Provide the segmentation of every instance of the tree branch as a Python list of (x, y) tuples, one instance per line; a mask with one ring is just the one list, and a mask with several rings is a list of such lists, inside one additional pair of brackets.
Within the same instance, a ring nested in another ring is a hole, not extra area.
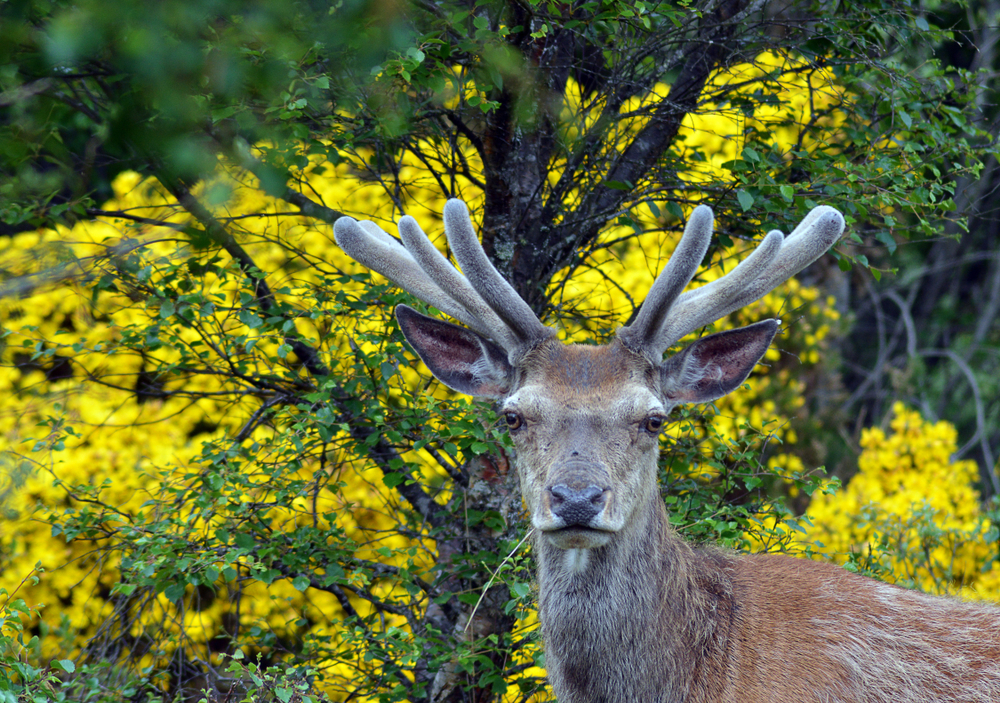
[[(208, 210), (191, 193), (188, 187), (178, 182), (160, 179), (164, 185), (185, 209), (201, 223), (207, 234), (235, 259), (255, 290), (257, 302), (262, 311), (275, 313), (275, 299), (262, 274), (249, 255)], [(404, 475), (404, 480), (395, 488), (425, 520), (434, 527), (442, 524), (441, 506), (406, 472), (393, 467), (406, 465), (397, 450), (380, 437), (366, 452), (386, 475)], [(286, 333), (285, 340), (312, 375), (318, 378), (328, 377), (330, 373), (314, 348), (307, 344), (294, 331)], [(352, 427), (351, 436), (363, 446), (367, 446), (367, 441), (377, 429), (358, 423), (342, 402), (333, 400), (341, 415)]]
[[(689, 44), (688, 57), (677, 79), (671, 86), (669, 93), (655, 107), (648, 123), (635, 137), (607, 172), (604, 180), (627, 183), (637, 183), (670, 147), (685, 117), (696, 108), (698, 99), (713, 69), (723, 63), (730, 51), (729, 45), (736, 28), (735, 18), (742, 17), (749, 0), (734, 0), (719, 5), (713, 19), (722, 20), (717, 23), (703, 23), (701, 36)], [(592, 239), (603, 224), (602, 215), (619, 210), (631, 191), (614, 189), (604, 186), (596, 188), (578, 209), (594, 222), (587, 231), (593, 233), (586, 239)], [(730, 20), (720, 19), (727, 16)]]

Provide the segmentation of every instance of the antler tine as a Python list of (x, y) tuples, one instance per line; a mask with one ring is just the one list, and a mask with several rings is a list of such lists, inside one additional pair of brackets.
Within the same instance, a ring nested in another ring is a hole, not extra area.
[(493, 309), (517, 338), (519, 347), (523, 348), (554, 335), (554, 330), (543, 325), (528, 305), (491, 264), (482, 248), (473, 226), (465, 203), (457, 199), (450, 199), (445, 205), (443, 218), (447, 237), (453, 252), (470, 284), (489, 307)]
[(436, 248), (413, 217), (405, 216), (399, 220), (398, 227), (400, 236), (407, 251), (416, 261), (421, 268), (441, 289), (446, 291), (455, 301), (461, 305), (489, 331), (487, 335), (506, 349), (512, 349), (518, 346), (519, 340), (495, 312), (474, 289), (469, 282)]
[(335, 222), (334, 233), (336, 242), (350, 257), (367, 267), (380, 273), (415, 296), (453, 317), (484, 336), (490, 336), (491, 331), (486, 329), (483, 324), (446, 293), (423, 271), (409, 252), (393, 238), (373, 223), (357, 221), (349, 217), (341, 217)]
[(828, 206), (820, 206), (813, 209), (788, 237), (782, 237), (779, 231), (770, 232), (754, 252), (728, 275), (696, 290), (682, 294), (661, 329), (656, 344), (661, 353), (689, 333), (761, 298), (783, 282), (803, 269), (826, 252), (841, 235), (846, 224), (840, 211)]
[(726, 313), (716, 311), (738, 298), (747, 287), (752, 285), (760, 276), (762, 270), (774, 261), (781, 248), (784, 238), (781, 232), (776, 230), (769, 233), (752, 253), (728, 274), (699, 288), (681, 295), (658, 332), (653, 352), (654, 357), (661, 355), (669, 347), (691, 331), (714, 321)]
[[(627, 346), (633, 349), (650, 349), (669, 311), (700, 265), (709, 246), (713, 229), (713, 216), (711, 208), (701, 204), (693, 212), (686, 226), (680, 242), (664, 269), (656, 279), (632, 324), (618, 331), (618, 337)], [(653, 357), (662, 356), (662, 350)]]
[(399, 254), (404, 254), (410, 258), (412, 257), (398, 240), (389, 234), (380, 226), (373, 221), (363, 220), (356, 223), (367, 233), (388, 246)]

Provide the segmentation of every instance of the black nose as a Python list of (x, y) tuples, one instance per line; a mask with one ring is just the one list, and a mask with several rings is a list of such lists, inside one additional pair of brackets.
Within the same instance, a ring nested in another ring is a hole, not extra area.
[(607, 490), (594, 485), (578, 488), (571, 488), (563, 484), (558, 484), (547, 489), (550, 497), (550, 506), (553, 513), (564, 521), (567, 527), (580, 526), (588, 526), (591, 520), (601, 512), (605, 505)]

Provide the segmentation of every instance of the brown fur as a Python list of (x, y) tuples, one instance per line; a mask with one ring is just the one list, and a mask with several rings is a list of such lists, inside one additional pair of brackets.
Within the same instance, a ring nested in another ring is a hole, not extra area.
[(581, 574), (563, 570), (560, 550), (538, 539), (540, 610), (550, 679), (560, 701), (574, 703), (629, 701), (685, 701), (691, 703), (767, 703), (849, 701), (880, 703), (981, 702), (1000, 701), (1000, 608), (919, 594), (858, 576), (832, 565), (775, 555), (747, 556), (691, 549), (674, 534), (659, 500), (628, 528), (635, 531), (596, 549)]
[[(524, 498), (536, 527), (540, 611), (550, 680), (561, 703), (654, 701), (696, 703), (773, 703), (846, 701), (871, 703), (1000, 702), (1000, 608), (923, 595), (857, 576), (832, 565), (780, 556), (745, 556), (688, 547), (672, 530), (655, 482), (658, 443), (639, 428), (649, 411), (669, 412), (670, 402), (660, 393), (655, 367), (617, 342), (605, 347), (563, 346), (553, 341), (540, 346), (518, 364), (514, 391), (501, 401), (501, 410), (523, 414), (524, 426), (513, 433)], [(552, 530), (546, 486), (576, 481), (613, 487), (602, 523), (610, 532), (606, 539), (587, 534), (569, 537)]]

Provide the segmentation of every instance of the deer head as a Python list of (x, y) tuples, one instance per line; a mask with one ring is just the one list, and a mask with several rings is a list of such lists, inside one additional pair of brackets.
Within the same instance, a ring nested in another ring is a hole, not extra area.
[(335, 224), (336, 241), (350, 256), (467, 326), (463, 327), (423, 315), (402, 304), (395, 314), (407, 340), (436, 377), (457, 392), (495, 399), (514, 441), (523, 495), (533, 525), (552, 548), (572, 550), (598, 548), (621, 536), (644, 528), (640, 508), (656, 495), (656, 463), (659, 432), (675, 404), (713, 401), (740, 386), (765, 352), (779, 327), (775, 319), (703, 337), (665, 361), (662, 354), (685, 335), (757, 300), (823, 254), (842, 234), (845, 219), (833, 207), (816, 207), (788, 237), (772, 230), (744, 261), (724, 277), (689, 292), (683, 292), (705, 256), (713, 230), (712, 209), (701, 205), (692, 212), (680, 244), (652, 287), (633, 324), (620, 329), (612, 342), (602, 346), (566, 345), (555, 339), (555, 330), (545, 326), (491, 264), (480, 245), (464, 202), (450, 199), (444, 209), (445, 232), (462, 274), (436, 249), (412, 217), (405, 216), (397, 223), (402, 244), (373, 223), (342, 217)]

